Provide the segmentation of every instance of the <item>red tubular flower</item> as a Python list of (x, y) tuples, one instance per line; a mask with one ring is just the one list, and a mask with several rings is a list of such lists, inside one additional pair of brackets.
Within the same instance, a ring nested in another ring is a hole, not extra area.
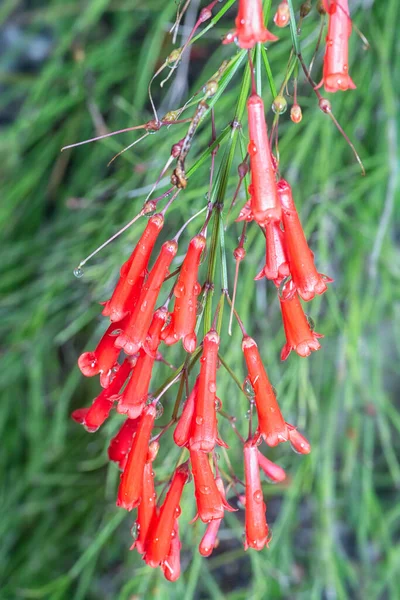
[(258, 418), (258, 426), (261, 434), (269, 446), (274, 446), (289, 439), (289, 432), (280, 410), (275, 394), (261, 360), (256, 342), (252, 338), (245, 336), (242, 342), (242, 348), (246, 362), (250, 381), (255, 393), (255, 400)]
[(174, 288), (175, 302), (170, 323), (163, 332), (162, 338), (167, 345), (171, 345), (182, 339), (184, 348), (188, 352), (192, 352), (196, 349), (197, 341), (195, 331), (197, 298), (201, 290), (201, 286), (197, 281), (197, 277), (201, 255), (206, 245), (206, 239), (201, 235), (197, 235), (191, 241), (185, 258), (182, 264), (178, 280)]
[[(208, 523), (205, 532), (201, 541), (199, 545), (199, 551), (201, 555), (207, 557), (211, 555), (213, 550), (217, 547), (218, 543), (218, 539), (217, 538), (222, 519), (214, 519)], [(226, 501), (225, 491), (222, 479), (218, 476), (215, 481), (222, 498)]]
[(199, 378), (197, 378), (194, 386), (184, 405), (183, 410), (173, 434), (173, 438), (176, 445), (180, 447), (187, 445), (189, 441), (191, 428), (197, 395)]
[(258, 450), (257, 445), (252, 441), (248, 441), (244, 446), (245, 482), (245, 491), (246, 495), (245, 508), (245, 540), (244, 547), (246, 551), (250, 547), (261, 551), (268, 542), (268, 527), (266, 519), (266, 507), (264, 502), (259, 473)]
[(207, 523), (212, 520), (217, 519), (222, 519), (224, 514), (224, 510), (233, 511), (233, 510), (222, 495), (217, 486), (210, 465), (207, 453), (200, 451), (195, 451), (190, 447), (190, 457), (194, 482), (198, 516), (203, 522)]
[(144, 467), (147, 459), (149, 444), (149, 440), (156, 416), (156, 408), (154, 403), (145, 407), (140, 418), (130, 452), (129, 453), (126, 465), (122, 474), (118, 491), (117, 505), (122, 507), (129, 511), (138, 506), (142, 493)]
[(198, 391), (196, 399), (189, 443), (190, 449), (196, 451), (201, 450), (205, 452), (211, 452), (214, 448), (216, 442), (220, 445), (226, 445), (218, 438), (217, 427), (216, 404), (216, 377), (218, 358), (218, 352), (220, 339), (216, 331), (212, 329), (205, 336), (203, 342), (203, 353), (202, 353), (198, 387)]
[(262, 271), (257, 275), (255, 279), (258, 280), (265, 277), (269, 280), (272, 280), (277, 286), (290, 274), (284, 242), (284, 235), (278, 222), (271, 222), (265, 224), (266, 244), (266, 264)]
[(280, 297), (280, 303), (284, 328), (287, 342), (283, 347), (281, 353), (281, 360), (286, 360), (292, 350), (296, 351), (299, 356), (304, 357), (309, 356), (311, 352), (319, 350), (321, 346), (318, 340), (322, 335), (311, 330), (310, 326), (301, 304), (297, 292), (287, 299)]
[(308, 246), (292, 196), (291, 186), (283, 179), (278, 182), (278, 192), (282, 208), (282, 220), (284, 225), (286, 246), (293, 283), (291, 294), (293, 294), (296, 289), (303, 300), (308, 301), (314, 298), (315, 294), (323, 294), (327, 289), (327, 284), (333, 280), (321, 274), (316, 269), (312, 252)]
[(247, 102), (248, 114), (249, 136), (250, 139), (248, 149), (250, 157), (251, 179), (251, 185), (249, 189), (251, 196), (251, 210), (253, 217), (260, 225), (264, 225), (269, 221), (279, 221), (281, 218), (281, 208), (277, 192), (277, 186), (275, 176), (275, 171), (270, 148), (266, 123), (265, 118), (263, 101), (258, 95), (252, 94)]
[(164, 220), (162, 214), (156, 214), (150, 218), (144, 231), (129, 259), (123, 265), (120, 272), (120, 277), (115, 289), (111, 297), (105, 304), (102, 314), (109, 317), (112, 322), (119, 321), (129, 312), (133, 310), (139, 296), (150, 256), (158, 236), (164, 224)]
[(143, 287), (136, 305), (122, 334), (118, 336), (115, 342), (116, 347), (121, 348), (128, 354), (135, 354), (145, 343), (156, 301), (160, 290), (168, 271), (170, 265), (177, 251), (178, 246), (175, 240), (164, 242), (159, 255)]
[(137, 429), (139, 421), (138, 419), (129, 419), (128, 417), (118, 432), (111, 440), (108, 449), (108, 455), (110, 460), (119, 464), (120, 469), (124, 470), (127, 459), (127, 457), (132, 445), (133, 439)]
[(115, 332), (116, 330), (116, 325), (112, 323), (106, 330), (96, 348), (93, 352), (86, 352), (80, 355), (78, 362), (79, 369), (85, 377), (91, 377), (100, 374), (100, 384), (106, 388), (109, 384), (113, 369), (118, 367), (117, 361), (120, 350), (114, 346), (116, 338)]
[(277, 26), (281, 28), (286, 27), (289, 23), (290, 17), (290, 13), (289, 6), (287, 0), (283, 0), (278, 6), (277, 10), (274, 17), (274, 22)]
[(261, 0), (239, 0), (238, 14), (235, 21), (236, 29), (227, 35), (223, 43), (225, 44), (230, 43), (236, 40), (239, 46), (244, 49), (252, 48), (258, 42), (276, 41), (278, 38), (270, 32), (264, 25), (263, 13)]
[(294, 451), (300, 454), (309, 454), (311, 451), (311, 446), (308, 440), (294, 427), (288, 424), (290, 442)]
[(160, 343), (160, 337), (161, 331), (166, 322), (168, 315), (166, 308), (160, 308), (154, 314), (147, 336), (145, 347), (140, 350), (138, 358), (131, 377), (127, 385), (118, 400), (117, 412), (128, 415), (130, 419), (135, 419), (140, 415), (145, 405), (147, 398), (153, 367), (156, 357), (157, 350)]
[(172, 537), (169, 551), (162, 565), (163, 573), (166, 579), (172, 582), (176, 581), (180, 576), (181, 571), (180, 566), (180, 556), (181, 544), (179, 536), (179, 526), (178, 519), (175, 519), (174, 527), (172, 533)]
[(144, 559), (147, 564), (154, 568), (163, 563), (167, 559), (171, 546), (171, 541), (175, 522), (180, 514), (180, 501), (184, 486), (188, 478), (188, 467), (186, 463), (177, 468), (172, 479), (170, 487), (158, 515), (155, 514), (149, 530), (145, 545), (145, 552)]
[[(266, 457), (258, 450), (258, 460), (259, 466), (264, 472), (268, 479), (275, 483), (280, 483), (286, 479), (286, 473), (283, 468), (271, 461)], [(290, 430), (289, 435), (290, 437)]]
[(140, 554), (144, 554), (145, 550), (145, 543), (149, 529), (151, 523), (156, 511), (156, 496), (154, 482), (153, 462), (156, 458), (159, 447), (158, 443), (155, 442), (150, 445), (146, 463), (143, 472), (142, 497), (138, 509), (138, 516), (136, 524), (137, 537), (131, 547), (131, 550), (135, 548)]
[(74, 410), (71, 416), (77, 422), (83, 424), (86, 430), (90, 432), (95, 432), (104, 422), (107, 419), (119, 392), (124, 383), (127, 378), (132, 367), (129, 360), (125, 360), (115, 375), (108, 387), (104, 389), (94, 401), (90, 407)]
[(250, 201), (247, 201), (240, 211), (239, 215), (236, 219), (236, 222), (246, 221), (249, 222), (253, 220), (253, 216), (251, 210), (251, 205)]
[(319, 87), (323, 84), (326, 91), (330, 92), (345, 91), (349, 89), (356, 89), (356, 86), (352, 80), (348, 72), (348, 42), (352, 29), (352, 23), (349, 14), (348, 0), (331, 0), (330, 4), (327, 10), (329, 17), (328, 33), (326, 39), (326, 49), (324, 58), (323, 75), (323, 79)]

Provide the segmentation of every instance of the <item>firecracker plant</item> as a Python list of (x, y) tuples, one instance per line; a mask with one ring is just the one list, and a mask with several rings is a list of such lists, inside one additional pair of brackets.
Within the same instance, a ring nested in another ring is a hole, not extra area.
[[(150, 122), (123, 130), (144, 129), (141, 139), (165, 127), (171, 129), (171, 152), (138, 213), (128, 225), (139, 220), (144, 224), (140, 238), (122, 265), (111, 297), (103, 302), (104, 333), (95, 349), (82, 353), (77, 362), (84, 377), (98, 376), (101, 392), (89, 406), (73, 411), (72, 418), (94, 433), (114, 410), (123, 417), (119, 431), (109, 442), (108, 455), (121, 471), (116, 505), (133, 513), (132, 546), (150, 567), (160, 567), (168, 581), (180, 577), (180, 528), (190, 526), (180, 518), (181, 495), (190, 493), (187, 483), (193, 479), (198, 518), (205, 524), (198, 552), (208, 557), (218, 543), (218, 532), (226, 511), (244, 510), (244, 549), (261, 550), (271, 542), (260, 475), (262, 470), (272, 482), (283, 482), (287, 473), (268, 458), (268, 449), (287, 442), (299, 454), (308, 454), (312, 448), (303, 433), (285, 419), (256, 341), (248, 332), (253, 323), (244, 323), (234, 307), (237, 292), (252, 294), (254, 290), (241, 290), (240, 271), (246, 264), (246, 233), (251, 226), (265, 239), (265, 260), (260, 272), (254, 272), (254, 288), (265, 278), (277, 293), (286, 341), (280, 354), (284, 362), (293, 350), (302, 360), (321, 348), (322, 333), (317, 333), (304, 308), (316, 295), (325, 294), (332, 279), (318, 270), (318, 259), (309, 246), (296, 205), (296, 190), (284, 176), (288, 166), (279, 161), (279, 119), (291, 102), (290, 115), (294, 128), (303, 118), (297, 99), (297, 81), (302, 72), (316, 98), (316, 107), (332, 119), (363, 167), (355, 150), (333, 115), (331, 102), (318, 91), (343, 92), (356, 88), (349, 74), (348, 43), (352, 28), (347, 0), (326, 0), (313, 6), (310, 0), (298, 5), (290, 0), (263, 7), (261, 0), (238, 0), (236, 21), (223, 40), (228, 57), (186, 104), (160, 117), (151, 93), (155, 79), (169, 66), (170, 71), (163, 83), (173, 76), (184, 53), (190, 50), (203, 23), (216, 23), (235, 2), (215, 0), (201, 10), (186, 43), (168, 56), (149, 83), (149, 100), (155, 116)], [(306, 65), (300, 50), (301, 23), (313, 9), (322, 14), (322, 32), (327, 29), (322, 81), (317, 85), (310, 72), (317, 64)], [(167, 239), (163, 232), (170, 206), (184, 201), (193, 173), (201, 167), (209, 172), (209, 191), (205, 200), (194, 203), (193, 216)], [(268, 43), (279, 44), (279, 28), (290, 26), (293, 44), (284, 80), (277, 90), (268, 58)], [(248, 422), (224, 411), (224, 391), (218, 384), (218, 370), (226, 369), (248, 401)], [(220, 353), (220, 337), (231, 335), (234, 319), (242, 336), (241, 346), (247, 377), (242, 384)], [(214, 122), (219, 98), (241, 69), (243, 73), (236, 109), (219, 133)], [(222, 423), (234, 430), (243, 449), (243, 473), (232, 473), (227, 446), (220, 432)], [(167, 480), (157, 481), (157, 455), (170, 436), (178, 449)], [(194, 165), (190, 167), (190, 151), (198, 127), (210, 127), (210, 142)], [(235, 235), (241, 226), (239, 242), (233, 254), (235, 267), (233, 280), (229, 281), (224, 236)], [(161, 361), (169, 365), (172, 374), (156, 390), (151, 376)], [(168, 348), (176, 343), (181, 347), (182, 361), (179, 368), (168, 363)], [(228, 177), (238, 161), (236, 190), (228, 192)], [(154, 198), (161, 179), (170, 177), (169, 190)], [(261, 66), (266, 70), (270, 91), (261, 94)], [(188, 240), (185, 229), (190, 221), (197, 224), (197, 234)], [(77, 277), (82, 276), (85, 263), (99, 250), (95, 251), (74, 270)], [(175, 32), (190, 2), (178, 9)], [(224, 307), (230, 310), (229, 326), (223, 320)], [(178, 250), (184, 261), (176, 261)]]

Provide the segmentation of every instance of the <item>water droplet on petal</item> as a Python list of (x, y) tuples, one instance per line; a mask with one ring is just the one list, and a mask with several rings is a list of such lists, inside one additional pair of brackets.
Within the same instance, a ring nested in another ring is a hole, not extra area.
[(204, 419), (202, 418), (204, 417), (198, 416), (197, 416), (195, 420), (196, 424), (201, 425), (202, 425)]
[(211, 490), (209, 486), (200, 486), (199, 489), (200, 493), (205, 495), (209, 495), (211, 492)]
[(259, 503), (263, 501), (263, 495), (261, 489), (257, 490), (253, 493), (253, 498), (255, 502)]
[(209, 382), (208, 387), (209, 392), (211, 393), (215, 393), (216, 391), (216, 383), (214, 382)]
[(138, 539), (140, 531), (140, 526), (136, 521), (131, 528), (131, 534), (134, 541), (135, 541)]

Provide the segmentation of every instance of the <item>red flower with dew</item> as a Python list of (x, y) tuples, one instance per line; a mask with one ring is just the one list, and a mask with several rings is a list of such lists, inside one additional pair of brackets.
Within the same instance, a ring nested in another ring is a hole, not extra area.
[(197, 508), (197, 515), (203, 522), (207, 523), (215, 519), (222, 519), (224, 515), (224, 510), (232, 511), (234, 510), (227, 502), (225, 498), (221, 493), (217, 486), (209, 461), (209, 456), (206, 452), (190, 450), (190, 458), (194, 483)]
[(261, 0), (239, 0), (239, 4), (238, 13), (235, 21), (236, 29), (227, 35), (223, 43), (227, 44), (236, 40), (240, 48), (247, 49), (253, 48), (256, 43), (264, 43), (268, 41), (275, 41), (279, 39), (264, 26), (264, 20)]
[(146, 406), (142, 412), (124, 470), (122, 474), (118, 491), (117, 505), (122, 507), (129, 511), (138, 506), (142, 496), (143, 480), (143, 474), (148, 454), (150, 437), (154, 424), (157, 412), (155, 402)]
[(145, 345), (147, 333), (149, 329), (158, 295), (165, 278), (167, 276), (169, 267), (176, 254), (178, 246), (175, 240), (164, 242), (159, 255), (148, 277), (143, 286), (137, 303), (129, 318), (127, 325), (123, 329), (122, 333), (116, 338), (115, 345), (118, 349), (123, 349), (126, 353), (131, 355), (136, 353), (139, 349)]
[[(201, 555), (207, 557), (211, 555), (213, 550), (217, 547), (218, 543), (218, 538), (217, 538), (220, 526), (222, 522), (222, 518), (220, 519), (213, 519), (207, 524), (205, 532), (203, 536), (199, 545), (199, 551)], [(222, 499), (226, 501), (226, 497), (225, 492), (223, 481), (221, 477), (217, 477), (215, 480), (216, 486), (221, 495)]]
[(185, 403), (180, 417), (174, 431), (173, 438), (176, 445), (180, 447), (187, 446), (189, 442), (193, 417), (197, 400), (199, 377), (197, 377), (195, 384)]
[(135, 419), (140, 415), (145, 405), (148, 395), (149, 387), (151, 379), (153, 366), (157, 356), (158, 347), (161, 341), (160, 339), (161, 331), (167, 321), (168, 315), (166, 308), (160, 308), (154, 314), (146, 339), (144, 347), (140, 349), (139, 354), (130, 379), (123, 392), (118, 398), (117, 412), (128, 415), (130, 419)]
[(244, 336), (242, 343), (242, 347), (249, 375), (250, 382), (254, 390), (256, 407), (259, 425), (259, 432), (269, 446), (274, 446), (289, 439), (289, 434), (286, 422), (284, 420), (277, 401), (274, 390), (269, 380), (261, 359), (256, 342), (252, 337)]
[(187, 481), (189, 473), (187, 464), (186, 463), (179, 466), (174, 473), (170, 486), (163, 503), (158, 513), (154, 513), (148, 534), (146, 538), (144, 559), (149, 566), (156, 567), (163, 564), (167, 560), (171, 547), (171, 542), (173, 535), (175, 523), (180, 514), (180, 501), (184, 486)]
[(108, 449), (108, 456), (111, 461), (118, 463), (120, 469), (124, 469), (126, 464), (127, 458), (133, 442), (133, 438), (136, 432), (139, 421), (139, 419), (128, 419), (123, 424), (116, 435), (110, 441)]
[(156, 214), (150, 218), (144, 231), (130, 257), (121, 268), (120, 277), (111, 297), (105, 304), (102, 314), (109, 317), (112, 322), (119, 321), (127, 314), (133, 311), (139, 297), (145, 276), (150, 256), (160, 232), (164, 224), (164, 217), (160, 214)]
[(287, 181), (281, 179), (278, 183), (278, 191), (280, 200), (282, 207), (282, 218), (285, 234), (285, 241), (289, 264), (293, 285), (288, 289), (284, 290), (284, 296), (293, 295), (296, 290), (303, 300), (308, 301), (314, 298), (315, 294), (322, 294), (328, 289), (326, 284), (334, 281), (326, 276), (318, 273), (314, 263), (314, 257), (307, 243), (299, 217), (293, 200), (291, 188)]
[(265, 277), (269, 280), (275, 281), (274, 282), (278, 287), (281, 283), (290, 273), (285, 246), (284, 234), (278, 222), (270, 222), (265, 224), (266, 250), (266, 263), (261, 272), (255, 277), (256, 281)]
[(83, 424), (86, 430), (90, 432), (95, 432), (105, 421), (109, 415), (117, 398), (119, 392), (128, 377), (132, 367), (131, 363), (129, 359), (125, 359), (125, 361), (115, 374), (108, 387), (104, 389), (95, 399), (90, 407), (77, 409), (71, 415), (76, 422)]
[(352, 29), (352, 23), (349, 12), (348, 0), (325, 0), (324, 5), (329, 17), (328, 31), (326, 39), (326, 48), (323, 66), (323, 78), (318, 87), (324, 85), (325, 91), (330, 92), (345, 91), (349, 89), (356, 89), (356, 86), (352, 80), (348, 72), (348, 42)]
[[(115, 347), (116, 333), (119, 327), (112, 322), (102, 337), (99, 343), (94, 351), (81, 354), (78, 360), (78, 366), (84, 376), (91, 377), (100, 374), (100, 384), (106, 388), (109, 384), (114, 372), (119, 366), (117, 362), (120, 350)], [(127, 323), (124, 319), (119, 326), (122, 327)]]
[(261, 485), (259, 469), (258, 448), (253, 439), (245, 443), (244, 448), (245, 484), (245, 551), (250, 547), (256, 550), (262, 550), (268, 543), (268, 527), (266, 519), (266, 504), (265, 506)]
[(182, 339), (183, 345), (185, 350), (190, 353), (194, 351), (197, 344), (197, 340), (195, 331), (196, 321), (197, 298), (201, 290), (201, 287), (197, 280), (197, 276), (202, 253), (206, 245), (206, 239), (201, 235), (197, 235), (191, 241), (185, 258), (182, 264), (177, 282), (174, 288), (174, 292), (175, 300), (174, 309), (171, 315), (171, 321), (162, 334), (162, 339), (167, 345), (171, 345)]
[(250, 158), (251, 184), (249, 190), (251, 197), (250, 205), (253, 218), (261, 225), (265, 225), (268, 221), (280, 221), (281, 217), (281, 208), (277, 191), (275, 169), (269, 142), (264, 110), (264, 105), (262, 100), (257, 94), (252, 94), (247, 103), (249, 131), (249, 139), (248, 150)]
[(135, 548), (140, 554), (144, 554), (145, 550), (145, 544), (150, 525), (156, 513), (156, 496), (154, 484), (154, 479), (153, 462), (157, 455), (159, 448), (158, 442), (153, 442), (149, 447), (147, 459), (143, 470), (142, 491), (142, 497), (138, 507), (137, 520), (134, 526), (135, 532), (135, 540), (131, 547), (131, 550)]
[(204, 338), (203, 345), (203, 352), (200, 361), (200, 374), (199, 374), (197, 395), (195, 397), (194, 412), (192, 420), (189, 444), (191, 450), (201, 450), (204, 452), (211, 452), (217, 443), (226, 447), (226, 444), (218, 437), (217, 426), (217, 410), (216, 381), (218, 358), (218, 354), (220, 339), (216, 331), (211, 329)]
[[(279, 297), (285, 334), (287, 340), (281, 351), (281, 359), (286, 360), (293, 349), (300, 357), (306, 357), (310, 355), (312, 351), (316, 351), (320, 349), (320, 344), (318, 340), (324, 336), (312, 330), (303, 309), (297, 293), (295, 291), (294, 295), (289, 294), (289, 298)], [(292, 281), (288, 285), (289, 289)]]

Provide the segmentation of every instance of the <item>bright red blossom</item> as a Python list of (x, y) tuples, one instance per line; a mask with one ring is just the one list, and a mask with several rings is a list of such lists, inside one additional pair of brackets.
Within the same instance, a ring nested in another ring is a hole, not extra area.
[(258, 450), (258, 460), (259, 466), (263, 471), (268, 478), (270, 480), (275, 483), (280, 483), (286, 479), (286, 474), (283, 468), (271, 461), (266, 457)]
[(280, 297), (280, 303), (284, 328), (287, 342), (283, 347), (281, 353), (281, 359), (285, 361), (293, 349), (299, 356), (305, 357), (310, 355), (312, 351), (316, 351), (320, 349), (320, 344), (318, 339), (324, 336), (316, 332), (311, 329), (308, 321), (303, 309), (297, 293), (295, 293), (287, 299)]
[(88, 408), (81, 408), (74, 411), (71, 416), (77, 422), (83, 424), (86, 430), (90, 432), (95, 432), (104, 422), (108, 417), (111, 410), (117, 398), (117, 395), (127, 378), (132, 367), (129, 360), (127, 358), (115, 374), (108, 387), (104, 389)]
[[(78, 362), (79, 368), (84, 376), (91, 377), (100, 374), (100, 382), (101, 386), (106, 388), (109, 384), (112, 376), (113, 370), (118, 369), (118, 365), (117, 361), (120, 351), (115, 346), (117, 326), (112, 322), (102, 337), (96, 348), (93, 352), (86, 352), (80, 355)], [(125, 325), (126, 321), (122, 321), (121, 327)]]
[(150, 218), (143, 233), (129, 259), (125, 262), (121, 268), (119, 280), (110, 299), (105, 304), (102, 314), (110, 317), (111, 322), (120, 321), (128, 312), (132, 312), (138, 300), (145, 276), (145, 273), (152, 250), (164, 223), (162, 214), (156, 214)]
[(124, 470), (121, 477), (118, 493), (117, 506), (121, 506), (127, 510), (131, 510), (139, 504), (142, 494), (144, 468), (147, 460), (150, 436), (152, 431), (157, 411), (154, 403), (146, 406), (142, 412)]
[(215, 519), (222, 519), (224, 515), (224, 510), (233, 511), (233, 510), (222, 495), (218, 488), (212, 472), (207, 453), (190, 449), (190, 457), (195, 488), (195, 493), (198, 513), (198, 517), (205, 523)]
[(171, 345), (182, 339), (183, 345), (185, 350), (190, 353), (194, 351), (197, 344), (197, 340), (195, 332), (196, 318), (197, 298), (201, 290), (201, 286), (197, 281), (197, 276), (200, 263), (201, 255), (206, 245), (206, 239), (201, 235), (197, 235), (191, 241), (185, 258), (183, 262), (177, 282), (174, 288), (175, 303), (170, 322), (163, 332), (162, 338), (167, 345)]
[(282, 281), (290, 274), (285, 247), (284, 234), (278, 222), (270, 222), (265, 224), (266, 248), (266, 262), (265, 266), (255, 279), (258, 280), (265, 277), (269, 280), (274, 281), (275, 285), (279, 286)]
[(198, 389), (195, 404), (191, 428), (191, 433), (189, 443), (191, 450), (201, 450), (205, 452), (210, 452), (214, 449), (216, 442), (220, 445), (225, 445), (218, 437), (217, 426), (216, 403), (217, 399), (216, 394), (216, 378), (218, 359), (218, 354), (220, 339), (216, 331), (211, 329), (204, 338), (203, 345), (203, 352), (200, 361), (200, 372), (198, 382)]
[(141, 413), (146, 402), (154, 363), (156, 359), (157, 350), (160, 343), (160, 337), (161, 331), (167, 321), (168, 313), (165, 308), (160, 308), (154, 314), (148, 333), (144, 347), (140, 349), (139, 354), (130, 379), (122, 394), (118, 399), (117, 412), (128, 415), (132, 419), (137, 418)]
[(274, 446), (289, 439), (289, 435), (287, 425), (283, 418), (272, 386), (269, 381), (267, 374), (261, 360), (256, 342), (251, 337), (245, 336), (242, 343), (242, 348), (246, 362), (249, 375), (250, 382), (254, 390), (256, 406), (259, 424), (259, 431), (269, 446)]
[(178, 519), (175, 519), (174, 527), (172, 533), (170, 549), (166, 557), (163, 562), (162, 567), (163, 573), (166, 579), (172, 582), (176, 581), (180, 576), (181, 571), (180, 566), (180, 556), (181, 544), (179, 536), (179, 526)]
[(154, 514), (146, 540), (144, 558), (147, 564), (152, 567), (156, 567), (160, 565), (166, 560), (170, 550), (172, 538), (174, 530), (175, 520), (180, 516), (180, 501), (184, 486), (188, 478), (188, 468), (186, 463), (178, 467), (173, 476), (170, 487), (165, 498), (164, 502), (159, 511), (159, 514)]
[(235, 21), (236, 29), (227, 35), (223, 43), (227, 44), (237, 40), (238, 46), (245, 49), (249, 49), (259, 42), (276, 41), (278, 38), (270, 32), (264, 25), (264, 20), (261, 0), (239, 0), (239, 5), (237, 17)]
[(118, 432), (111, 440), (108, 449), (108, 455), (110, 460), (117, 463), (122, 470), (124, 470), (129, 451), (132, 445), (134, 435), (136, 431), (139, 421), (139, 419), (128, 419), (123, 424)]
[(260, 479), (258, 456), (258, 449), (254, 441), (251, 440), (245, 443), (244, 449), (245, 483), (245, 551), (250, 547), (261, 551), (268, 542), (268, 527), (266, 519), (266, 507), (263, 496)]
[(292, 195), (291, 187), (285, 180), (281, 179), (278, 183), (278, 191), (280, 200), (282, 207), (282, 218), (285, 234), (285, 241), (289, 263), (290, 271), (294, 286), (291, 287), (290, 295), (293, 295), (296, 289), (303, 300), (308, 301), (314, 298), (315, 294), (323, 294), (327, 289), (327, 284), (333, 280), (324, 275), (320, 274), (315, 267), (313, 254), (308, 246)]
[(251, 185), (249, 189), (251, 197), (250, 205), (253, 218), (261, 225), (265, 225), (268, 221), (279, 221), (281, 218), (281, 208), (277, 192), (277, 188), (274, 165), (268, 137), (267, 125), (266, 124), (263, 101), (258, 95), (252, 94), (247, 102), (249, 133), (250, 142), (249, 140), (248, 151), (250, 156), (251, 178)]
[[(222, 523), (222, 519), (214, 519), (208, 523), (205, 532), (199, 545), (199, 551), (201, 555), (206, 557), (211, 555), (214, 548), (216, 548), (218, 544), (218, 540), (217, 537), (221, 523)], [(215, 481), (217, 489), (218, 489), (223, 499), (226, 500), (224, 485), (221, 477), (217, 477)]]
[(198, 386), (199, 378), (197, 378), (195, 384), (184, 405), (181, 415), (174, 431), (173, 438), (176, 445), (180, 447), (185, 446), (189, 443), (190, 434), (195, 406), (197, 399)]
[(154, 480), (153, 461), (155, 460), (159, 447), (158, 443), (154, 442), (150, 445), (145, 466), (143, 471), (142, 496), (138, 509), (138, 515), (136, 523), (137, 536), (131, 548), (136, 550), (142, 555), (145, 551), (145, 544), (150, 525), (156, 512), (156, 496), (154, 484)]
[(318, 88), (323, 84), (326, 91), (330, 92), (345, 91), (349, 89), (356, 89), (356, 86), (352, 80), (348, 72), (348, 42), (352, 29), (352, 23), (349, 13), (348, 0), (332, 0), (324, 3), (327, 12), (329, 16), (328, 33), (326, 39), (326, 49), (324, 58), (323, 75), (323, 79)]

